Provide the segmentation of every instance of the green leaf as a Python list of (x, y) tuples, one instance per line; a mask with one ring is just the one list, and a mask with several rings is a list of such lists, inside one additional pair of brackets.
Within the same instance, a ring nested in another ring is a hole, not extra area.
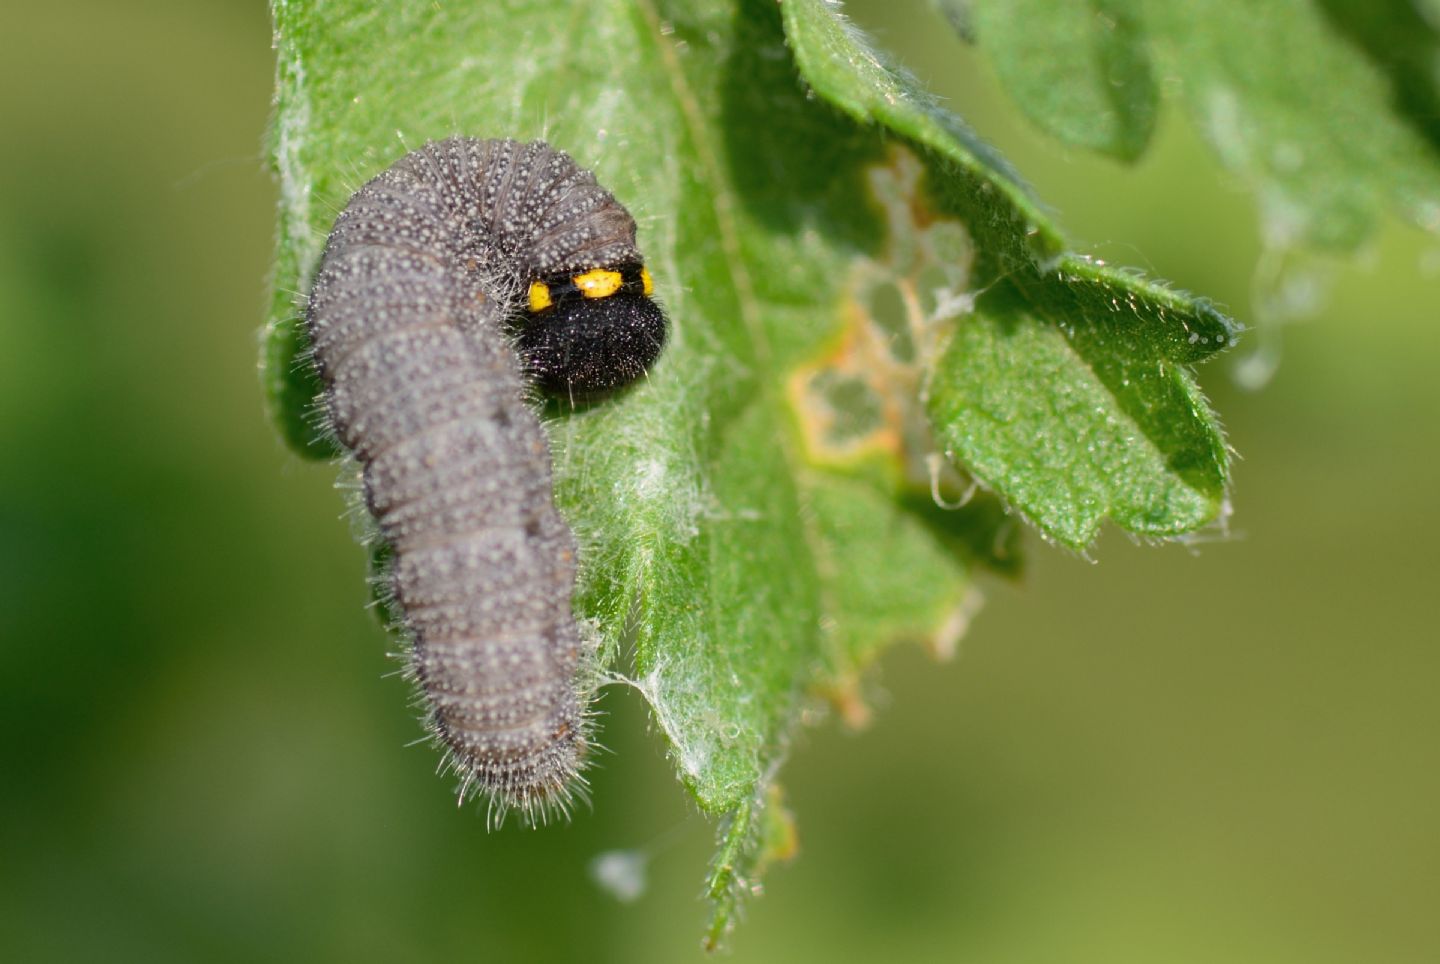
[[(1352, 249), (1368, 236), (1378, 215), (1391, 208), (1428, 231), (1440, 232), (1440, 80), (1434, 66), (1440, 58), (1440, 18), (1433, 5), (1401, 0), (1273, 0), (1260, 4), (1237, 0), (1090, 0), (974, 0), (978, 39), (1006, 86), (1032, 120), (1063, 141), (1133, 158), (1116, 145), (1144, 146), (1125, 137), (1127, 110), (1134, 129), (1149, 129), (1142, 84), (1136, 84), (1147, 61), (1189, 111), (1223, 163), (1258, 193), (1267, 243), (1277, 246), (1305, 243), (1337, 249)], [(1115, 99), (1102, 96), (1112, 81)]]
[(1130, 161), (1142, 154), (1154, 129), (1158, 97), (1147, 50), (1141, 41), (1139, 26), (1125, 0), (1067, 0), (1004, 0), (1000, 2), (976, 2), (973, 13), (975, 35), (990, 57), (1000, 78), (1028, 118), (1060, 140)]
[(860, 119), (880, 123), (914, 143), (929, 167), (929, 200), (941, 211), (967, 224), (978, 248), (974, 284), (989, 288), (935, 362), (928, 386), (930, 416), (947, 455), (1015, 506), (1047, 536), (1077, 549), (1088, 545), (1106, 516), (1141, 536), (1176, 536), (1213, 522), (1224, 510), (1228, 473), (1227, 450), (1218, 427), (1185, 366), (1233, 344), (1238, 332), (1230, 320), (1205, 302), (1065, 252), (1063, 240), (1015, 178), (954, 119), (945, 115), (905, 76), (887, 67), (851, 26), (819, 0), (793, 0), (783, 6), (800, 70), (819, 93)]
[(762, 806), (746, 802), (722, 819), (718, 836), (718, 845), (706, 882), (706, 893), (716, 908), (702, 945), (708, 951), (718, 950), (734, 925), (739, 903), (748, 889), (754, 886), (769, 864), (791, 860), (799, 848), (792, 814), (785, 806), (779, 785), (771, 783)]
[[(975, 314), (951, 342), (931, 391), (931, 410), (948, 450), (963, 450), (974, 475), (1000, 490), (1051, 539), (1078, 550), (1090, 544), (1107, 515), (1130, 532), (1151, 537), (1174, 536), (1204, 526), (1222, 510), (1226, 484), (1226, 453), (1207, 405), (1172, 355), (1145, 334), (1151, 319), (1133, 310), (1121, 285), (1114, 286), (1116, 305), (1077, 304), (1062, 331), (1037, 312), (1014, 285), (1002, 282), (980, 299)], [(1197, 330), (1208, 319), (1194, 313)], [(1218, 324), (1213, 337), (1229, 337)]]
[[(569, 6), (526, 0), (500, 5), (276, 2), (278, 95), (270, 145), (281, 185), (275, 300), (264, 352), (267, 391), (282, 434), (307, 455), (329, 451), (307, 410), (315, 389), (297, 309), (333, 217), (359, 184), (426, 140), (458, 134), (548, 139), (587, 166), (638, 216), (641, 244), (673, 323), (672, 343), (647, 380), (622, 396), (581, 411), (548, 411), (558, 504), (583, 546), (576, 608), (599, 632), (602, 658), (648, 700), (684, 786), (725, 828), (712, 882), (718, 938), (776, 832), (769, 789), (805, 707), (828, 695), (851, 720), (864, 717), (858, 674), (891, 641), (913, 638), (943, 651), (975, 607), (974, 570), (1014, 573), (1019, 561), (1010, 502), (1053, 537), (1077, 545), (1107, 513), (1144, 534), (1177, 534), (1214, 518), (1225, 483), (1224, 448), (1183, 367), (1230, 343), (1232, 325), (1200, 302), (1067, 254), (1063, 240), (1000, 157), (878, 59), (828, 5), (815, 0), (602, 1)], [(1014, 392), (1016, 417), (1005, 432), (970, 433), (971, 395), (987, 379)], [(1084, 388), (1124, 427), (1102, 437), (1092, 411), (1058, 409), (1056, 399)], [(995, 467), (1014, 446), (1047, 433), (1050, 449), (1039, 466)], [(1080, 472), (1080, 453), (1103, 437), (1119, 451), (1097, 472)], [(967, 313), (972, 283), (993, 290)], [(1015, 379), (1028, 366), (1043, 366), (1048, 380)]]

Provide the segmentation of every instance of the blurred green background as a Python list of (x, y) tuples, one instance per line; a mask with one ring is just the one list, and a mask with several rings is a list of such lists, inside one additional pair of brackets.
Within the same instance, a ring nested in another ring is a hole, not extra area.
[[(0, 508), (0, 960), (678, 960), (695, 959), (706, 910), (698, 896), (712, 831), (686, 802), (633, 695), (611, 691), (593, 809), (566, 826), (487, 833), (475, 811), (458, 809), (429, 749), (404, 747), (419, 732), (381, 631), (365, 610), (364, 559), (342, 521), (331, 467), (304, 464), (284, 451), (263, 416), (254, 358), (271, 252), (274, 188), (260, 157), (272, 79), (268, 17), (259, 2), (67, 1), (6, 12), (0, 78)], [(1302, 264), (1329, 286), (1319, 314), (1283, 331), (1283, 362), (1265, 391), (1237, 390), (1232, 369), (1261, 337), (1201, 373), (1238, 450), (1232, 535), (1194, 550), (1104, 538), (1092, 564), (1030, 540), (1031, 567), (1023, 588), (994, 584), (958, 659), (938, 668), (915, 649), (888, 656), (876, 723), (857, 735), (830, 723), (804, 734), (784, 777), (801, 832), (801, 859), (771, 872), (733, 942), (735, 961), (1432, 962), (1440, 959), (1440, 666), (1435, 613), (1440, 479), (1440, 241), (1391, 222), (1360, 259)], [(1084, 252), (1138, 266), (1220, 301), (1248, 322), (1267, 288), (1252, 199), (1221, 174), (1177, 110), (1167, 110), (1157, 145), (1134, 171), (1060, 149), (1024, 128), (987, 73), (923, 4), (867, 0), (851, 12), (1026, 172)], [(649, 890), (622, 906), (588, 880), (587, 863), (614, 847), (649, 853)]]

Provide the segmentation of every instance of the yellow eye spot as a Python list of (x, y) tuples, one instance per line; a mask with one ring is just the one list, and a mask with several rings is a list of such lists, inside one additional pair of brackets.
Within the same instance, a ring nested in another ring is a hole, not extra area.
[(621, 289), (623, 282), (622, 276), (619, 272), (602, 269), (596, 269), (573, 277), (572, 281), (585, 298), (596, 299), (607, 297), (614, 294)]
[(643, 294), (647, 297), (653, 295), (653, 280), (647, 268), (642, 266), (641, 271), (641, 278)]
[(548, 285), (540, 281), (531, 282), (528, 293), (529, 308), (530, 312), (538, 312), (552, 306), (552, 301)]

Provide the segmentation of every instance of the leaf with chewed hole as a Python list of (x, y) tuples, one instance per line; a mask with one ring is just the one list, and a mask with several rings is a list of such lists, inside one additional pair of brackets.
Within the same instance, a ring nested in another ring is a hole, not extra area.
[[(426, 140), (451, 136), (545, 138), (587, 166), (638, 217), (641, 247), (673, 324), (671, 342), (647, 379), (623, 394), (579, 411), (547, 410), (558, 506), (578, 535), (582, 570), (574, 606), (598, 634), (602, 659), (647, 698), (681, 780), (703, 810), (723, 820), (722, 847), (711, 882), (719, 938), (777, 825), (768, 790), (807, 706), (827, 695), (852, 722), (864, 717), (858, 673), (895, 639), (915, 639), (943, 652), (975, 608), (974, 571), (1014, 572), (1019, 564), (1012, 504), (1053, 537), (1076, 544), (1106, 515), (1153, 535), (1203, 525), (1225, 478), (1223, 446), (1202, 405), (1165, 428), (1176, 407), (1196, 399), (1185, 367), (1229, 343), (1230, 323), (1190, 298), (1066, 256), (1064, 241), (1001, 158), (882, 62), (819, 0), (603, 0), (570, 6), (536, 0), (483, 9), (458, 4), (275, 2), (279, 89), (270, 145), (281, 188), (275, 294), (265, 350), (267, 392), (281, 432), (304, 455), (331, 453), (308, 408), (315, 388), (297, 310), (334, 214), (359, 184)], [(986, 376), (1045, 363), (1056, 384), (1034, 384), (1006, 432), (970, 435)], [(1106, 471), (1135, 474), (1123, 498), (1103, 497), (1087, 523), (1067, 507), (1096, 501), (1077, 454), (1101, 438), (1121, 451)], [(1050, 432), (1056, 447), (1024, 478), (994, 469), (1030, 433)], [(1057, 392), (1085, 390), (1115, 418), (1098, 433), (1095, 412), (1059, 408)], [(1015, 317), (998, 317), (998, 292), (967, 311), (971, 282), (990, 286), (1005, 277)]]
[(1229, 469), (1225, 442), (1187, 367), (1235, 343), (1239, 328), (1207, 302), (1067, 253), (1062, 235), (1043, 215), (1016, 176), (954, 118), (945, 114), (905, 75), (886, 66), (858, 32), (822, 0), (794, 0), (783, 6), (798, 63), (817, 92), (853, 116), (884, 126), (916, 147), (928, 167), (927, 202), (940, 214), (953, 216), (969, 226), (977, 251), (974, 285), (989, 291), (975, 302), (973, 315), (958, 318), (954, 335), (929, 374), (927, 407), (946, 454), (1024, 514), (1047, 536), (1078, 550), (1088, 546), (1106, 517), (1142, 537), (1180, 536), (1218, 520), (1224, 511)]

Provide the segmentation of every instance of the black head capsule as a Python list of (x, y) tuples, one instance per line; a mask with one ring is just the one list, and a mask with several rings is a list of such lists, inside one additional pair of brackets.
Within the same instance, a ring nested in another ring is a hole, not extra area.
[(606, 395), (640, 378), (659, 355), (666, 339), (667, 321), (661, 307), (652, 299), (653, 284), (648, 271), (637, 263), (536, 280), (529, 286), (527, 311), (517, 339), (530, 376), (543, 391), (562, 398), (587, 399)]

